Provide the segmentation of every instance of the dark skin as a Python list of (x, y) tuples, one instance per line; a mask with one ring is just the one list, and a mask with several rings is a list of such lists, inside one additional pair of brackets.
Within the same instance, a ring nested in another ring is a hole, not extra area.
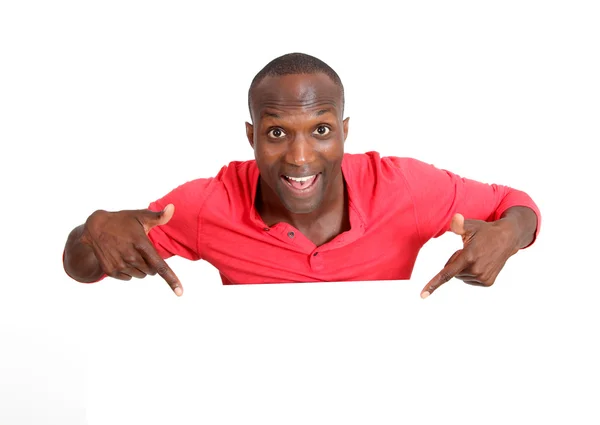
[[(325, 74), (266, 77), (252, 94), (252, 118), (256, 125), (246, 124), (246, 132), (261, 173), (261, 194), (257, 208), (263, 219), (269, 226), (281, 221), (293, 225), (318, 246), (327, 242), (339, 234), (349, 229), (347, 195), (341, 171), (344, 143), (348, 133), (348, 118), (343, 119), (342, 96), (340, 88)], [(451, 230), (462, 237), (464, 246), (449, 259), (445, 266), (422, 290), (421, 297), (425, 298), (454, 277), (474, 286), (492, 286), (508, 258), (532, 242), (537, 226), (537, 215), (528, 207), (511, 207), (503, 214), (500, 220), (490, 223), (478, 220), (465, 220), (461, 214), (456, 214), (451, 223)], [(281, 176), (287, 174), (296, 175), (313, 174), (323, 172), (322, 189), (311, 198), (298, 200), (286, 193)], [(318, 131), (322, 125), (332, 130), (324, 138)], [(320, 114), (324, 109), (329, 112)]]
[[(256, 207), (266, 224), (272, 225), (278, 222), (286, 222), (295, 227), (317, 246), (324, 244), (349, 228), (347, 197), (341, 166), (344, 153), (344, 145), (348, 132), (349, 118), (343, 119), (343, 108), (342, 91), (325, 73), (306, 75), (289, 75), (278, 77), (265, 77), (253, 92), (251, 109), (254, 125), (246, 122), (246, 132), (260, 172), (260, 191)], [(283, 176), (303, 177), (302, 176), (318, 175), (315, 192), (309, 197), (297, 197), (293, 192), (286, 189), (287, 184)]]
[(143, 278), (147, 275), (160, 275), (178, 296), (182, 296), (183, 290), (180, 281), (165, 261), (161, 258), (146, 235), (153, 227), (166, 224), (174, 214), (174, 206), (170, 204), (163, 211), (154, 212), (147, 209), (112, 212), (101, 210), (95, 211), (84, 224), (77, 227), (70, 233), (65, 248), (64, 266), (66, 273), (79, 282), (87, 283), (96, 281), (104, 274), (113, 278), (127, 281), (133, 278)]
[(463, 248), (455, 252), (449, 259), (444, 267), (421, 291), (421, 297), (425, 298), (454, 277), (468, 284), (483, 287), (488, 287), (494, 284), (498, 275), (509, 258), (523, 248), (533, 242), (537, 224), (537, 215), (528, 207), (516, 206), (507, 209), (499, 220), (492, 222), (487, 222), (479, 220), (467, 220), (460, 214), (455, 214), (451, 223), (451, 232), (461, 236), (463, 243)]
[[(348, 212), (348, 199), (341, 167), (349, 119), (343, 119), (343, 99), (341, 90), (325, 73), (265, 77), (252, 94), (251, 112), (253, 124), (246, 123), (246, 132), (261, 175), (255, 207), (267, 225), (285, 221), (295, 227), (318, 247), (350, 228)], [(181, 282), (163, 259), (158, 254), (146, 235), (152, 227), (166, 224), (174, 214), (174, 205), (168, 205), (163, 211), (155, 212), (146, 209), (111, 212), (100, 210), (93, 213), (84, 224), (75, 228), (70, 234), (65, 247), (65, 271), (76, 280), (83, 282), (94, 282), (104, 274), (116, 279), (125, 280), (159, 274), (179, 297), (183, 292)], [(510, 257), (533, 241), (537, 225), (537, 216), (530, 208), (517, 206), (508, 209), (499, 220), (492, 222), (465, 219), (460, 213), (455, 215), (450, 226), (452, 231), (462, 237), (464, 247), (452, 255), (444, 267), (422, 290), (421, 297), (425, 298), (454, 277), (469, 284), (479, 286), (491, 286)], [(301, 178), (315, 176), (310, 192), (295, 191), (289, 187), (289, 178)]]

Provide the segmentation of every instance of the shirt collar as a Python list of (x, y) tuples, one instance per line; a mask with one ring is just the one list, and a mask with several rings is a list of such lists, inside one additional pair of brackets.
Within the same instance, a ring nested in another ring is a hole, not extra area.
[[(358, 176), (354, 175), (350, 162), (350, 155), (345, 153), (342, 162), (342, 173), (345, 181), (348, 194), (349, 213), (351, 229), (352, 241), (364, 233), (366, 225), (365, 217), (358, 193), (360, 190)], [(250, 182), (249, 186), (250, 194), (249, 198), (251, 203), (249, 207), (251, 221), (258, 227), (262, 229), (267, 227), (255, 208), (255, 204), (260, 174), (255, 160), (252, 160), (249, 172), (249, 176)]]

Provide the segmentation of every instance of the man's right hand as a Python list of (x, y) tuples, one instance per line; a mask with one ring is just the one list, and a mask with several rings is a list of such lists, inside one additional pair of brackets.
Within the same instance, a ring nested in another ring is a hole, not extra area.
[(178, 278), (165, 261), (157, 252), (147, 235), (153, 227), (166, 224), (174, 214), (174, 205), (168, 204), (163, 211), (155, 212), (148, 210), (128, 210), (113, 212), (99, 210), (90, 215), (83, 227), (80, 242), (91, 248), (103, 272), (108, 276), (122, 280), (129, 280), (133, 277), (142, 279), (147, 275), (159, 274), (170, 286), (177, 296), (181, 296), (184, 290)]

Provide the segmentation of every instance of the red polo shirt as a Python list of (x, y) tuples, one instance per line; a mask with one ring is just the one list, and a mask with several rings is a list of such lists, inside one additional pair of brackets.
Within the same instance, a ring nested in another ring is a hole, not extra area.
[(181, 185), (159, 200), (150, 204), (149, 209), (160, 212), (169, 202), (175, 205), (175, 212), (168, 224), (153, 228), (148, 236), (164, 259), (176, 255), (192, 260), (205, 260), (219, 270), (223, 284), (283, 283), (292, 282), (393, 280), (409, 279), (420, 249), (427, 241), (448, 231), (452, 217), (457, 211), (468, 219), (497, 220), (508, 207), (521, 205), (532, 208), (538, 216), (537, 238), (542, 218), (538, 207), (526, 193), (504, 186), (473, 181), (412, 158), (382, 157), (376, 151), (363, 154), (345, 154), (341, 169), (347, 184), (351, 228), (324, 245), (316, 246), (291, 224), (281, 223), (268, 227), (253, 207), (260, 173), (255, 161), (231, 162), (214, 177), (197, 179)]

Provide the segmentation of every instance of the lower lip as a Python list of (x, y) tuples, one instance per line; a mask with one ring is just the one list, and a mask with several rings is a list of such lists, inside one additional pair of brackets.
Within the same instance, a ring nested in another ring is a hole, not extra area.
[(285, 187), (297, 197), (306, 197), (311, 195), (315, 192), (317, 185), (320, 181), (321, 173), (319, 173), (315, 178), (311, 184), (311, 185), (301, 189), (297, 189), (291, 186), (287, 179), (284, 177), (280, 177), (283, 181)]

